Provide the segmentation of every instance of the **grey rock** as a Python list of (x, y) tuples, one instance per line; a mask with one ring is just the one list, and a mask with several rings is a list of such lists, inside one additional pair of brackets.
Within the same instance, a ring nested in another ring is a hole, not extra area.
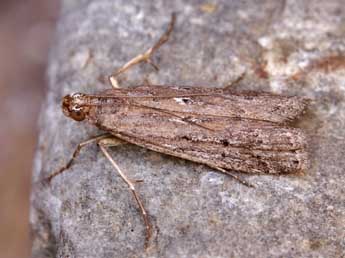
[[(275, 1), (271, 0), (253, 1), (239, 1), (213, 0), (211, 6), (200, 0), (185, 1), (70, 0), (64, 0), (48, 71), (48, 90), (40, 121), (41, 130), (34, 169), (31, 203), (31, 220), (33, 240), (32, 257), (249, 257), (345, 257), (345, 100), (345, 6), (342, 0), (318, 1)], [(75, 122), (63, 116), (60, 105), (61, 97), (72, 92), (92, 93), (110, 87), (100, 79), (152, 45), (165, 29), (173, 11), (177, 13), (178, 20), (170, 41), (153, 56), (160, 69), (158, 73), (146, 64), (139, 65), (120, 77), (120, 84), (125, 87), (141, 84), (146, 78), (153, 84), (202, 85), (206, 87), (220, 87), (228, 84), (246, 71), (246, 76), (237, 88), (269, 91), (282, 94), (306, 96), (314, 100), (309, 112), (298, 125), (305, 129), (310, 137), (311, 168), (303, 174), (282, 176), (240, 175), (258, 187), (252, 189), (242, 185), (230, 178), (201, 165), (156, 153), (131, 145), (125, 145), (113, 148), (111, 154), (131, 178), (144, 179), (144, 183), (137, 185), (154, 227), (154, 233), (150, 249), (145, 253), (143, 246), (145, 232), (141, 217), (131, 193), (95, 145), (83, 150), (72, 168), (54, 179), (49, 187), (39, 184), (40, 180), (58, 169), (69, 158), (77, 143), (101, 132), (89, 125)]]

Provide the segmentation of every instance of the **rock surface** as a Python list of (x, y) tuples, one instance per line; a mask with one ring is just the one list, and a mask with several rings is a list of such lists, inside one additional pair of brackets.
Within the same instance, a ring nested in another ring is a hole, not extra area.
[[(345, 89), (345, 6), (342, 0), (316, 1), (229, 1), (223, 0), (206, 2), (198, 0), (187, 1), (65, 0), (48, 71), (48, 91), (40, 122), (41, 133), (34, 167), (31, 216), (33, 239), (32, 257), (206, 257), (345, 257)], [(306, 96), (314, 100), (309, 112), (298, 124), (309, 133), (311, 167), (305, 174), (282, 176), (240, 175), (257, 186), (254, 190), (244, 186), (230, 178), (200, 165), (156, 153), (131, 145), (125, 145), (111, 149), (113, 157), (131, 178), (146, 180), (137, 186), (149, 213), (154, 230), (151, 248), (145, 252), (143, 246), (145, 232), (140, 214), (127, 187), (95, 146), (83, 150), (72, 168), (54, 179), (50, 187), (43, 186), (37, 182), (57, 169), (69, 158), (76, 145), (81, 141), (101, 132), (91, 126), (73, 121), (63, 116), (60, 106), (62, 96), (74, 92), (96, 92), (109, 87), (102, 79), (131, 58), (149, 48), (165, 29), (173, 11), (177, 13), (178, 20), (170, 41), (155, 54), (154, 59), (161, 69), (157, 74), (149, 65), (139, 65), (120, 77), (121, 86), (135, 86), (147, 79), (153, 84), (201, 85), (219, 87), (229, 84), (245, 71), (247, 75), (237, 88), (271, 91), (277, 93)]]

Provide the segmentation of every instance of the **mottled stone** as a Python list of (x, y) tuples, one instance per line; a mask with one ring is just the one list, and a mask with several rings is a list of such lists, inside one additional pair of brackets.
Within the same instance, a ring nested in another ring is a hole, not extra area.
[[(211, 257), (343, 257), (345, 253), (345, 140), (345, 6), (342, 0), (320, 1), (275, 1), (271, 0), (253, 1), (229, 1), (223, 0), (208, 2), (198, 0), (184, 1), (65, 0), (57, 30), (57, 36), (51, 53), (48, 71), (48, 90), (40, 121), (41, 132), (34, 166), (31, 217), (33, 240), (32, 257)], [(120, 77), (122, 86), (132, 86), (142, 83), (146, 77), (153, 84), (202, 85), (208, 87), (223, 87), (246, 71), (246, 77), (237, 88), (261, 90), (290, 95), (306, 96), (314, 100), (309, 112), (298, 125), (305, 129), (310, 137), (311, 168), (303, 174), (282, 176), (255, 176), (240, 175), (258, 187), (251, 189), (226, 176), (200, 165), (156, 153), (131, 145), (125, 145), (113, 148), (111, 153), (130, 178), (146, 180), (137, 186), (147, 208), (154, 228), (154, 233), (150, 249), (145, 254), (143, 247), (145, 232), (141, 216), (127, 187), (95, 146), (83, 150), (72, 168), (54, 179), (50, 187), (44, 187), (36, 182), (58, 169), (70, 156), (76, 145), (81, 141), (101, 132), (91, 126), (75, 122), (63, 116), (59, 103), (65, 94), (78, 91), (88, 93), (96, 92), (110, 87), (102, 79), (131, 58), (149, 48), (167, 26), (172, 11), (177, 12), (178, 20), (170, 41), (155, 54), (154, 60), (160, 67), (158, 74), (149, 65), (139, 65)]]

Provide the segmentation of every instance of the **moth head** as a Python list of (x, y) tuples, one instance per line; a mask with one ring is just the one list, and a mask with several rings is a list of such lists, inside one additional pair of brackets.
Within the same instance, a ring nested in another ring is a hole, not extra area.
[(62, 101), (62, 109), (65, 116), (70, 117), (75, 120), (77, 121), (81, 121), (85, 119), (89, 108), (88, 108), (86, 104), (86, 100), (87, 98), (85, 94), (79, 93), (73, 93), (75, 94), (70, 94), (65, 96)]

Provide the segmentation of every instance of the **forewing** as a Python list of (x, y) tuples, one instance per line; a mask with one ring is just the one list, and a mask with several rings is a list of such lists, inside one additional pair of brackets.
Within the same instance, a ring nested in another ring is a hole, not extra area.
[(151, 86), (140, 86), (124, 89), (113, 89), (103, 92), (104, 95), (125, 97), (134, 104), (146, 106), (171, 112), (179, 112), (187, 115), (227, 117), (232, 118), (238, 118), (267, 121), (278, 123), (283, 123), (291, 121), (302, 114), (308, 104), (308, 99), (296, 96), (284, 96), (261, 92), (253, 92), (249, 91), (243, 92), (237, 92), (226, 90), (222, 88), (193, 87), (161, 86)]
[(211, 166), (251, 173), (290, 173), (305, 169), (307, 165), (306, 140), (301, 130), (294, 128), (282, 126), (274, 123), (247, 119), (199, 115), (186, 115), (182, 113), (169, 113), (146, 107), (133, 106), (124, 103), (115, 110), (110, 108), (99, 108), (97, 112), (98, 116), (97, 125), (102, 129), (109, 131), (114, 135), (126, 141), (149, 149)]

